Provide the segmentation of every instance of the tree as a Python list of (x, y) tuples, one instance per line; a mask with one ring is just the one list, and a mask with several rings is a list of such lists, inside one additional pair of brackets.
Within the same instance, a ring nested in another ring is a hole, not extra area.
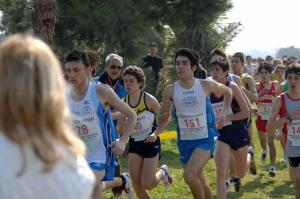
[(34, 34), (50, 45), (52, 44), (54, 36), (55, 25), (56, 17), (56, 0), (33, 0), (32, 13), (32, 24), (34, 32)]
[[(55, 30), (54, 46), (57, 53), (62, 54), (75, 47), (84, 48), (91, 48), (105, 55), (111, 52), (115, 52), (120, 54), (126, 58), (124, 62), (138, 63), (139, 58), (146, 53), (147, 46), (150, 42), (154, 41), (158, 43), (160, 49), (165, 49), (161, 52), (167, 52), (166, 49), (170, 49), (164, 39), (165, 25), (169, 26), (176, 38), (175, 43), (175, 47), (189, 47), (194, 49), (199, 52), (205, 63), (207, 63), (209, 52), (215, 47), (226, 47), (238, 25), (234, 24), (225, 25), (218, 22), (223, 13), (232, 7), (230, 0), (203, 0), (199, 1), (187, 0), (171, 0), (167, 1), (155, 0), (95, 0), (91, 1), (71, 0), (61, 0), (57, 2), (57, 18)], [(0, 9), (4, 12), (3, 19), (3, 23), (5, 31), (11, 33), (25, 30), (31, 22), (31, 13), (32, 3), (38, 0), (0, 0)], [(50, 2), (55, 0), (39, 0)], [(46, 16), (47, 25), (49, 20)]]

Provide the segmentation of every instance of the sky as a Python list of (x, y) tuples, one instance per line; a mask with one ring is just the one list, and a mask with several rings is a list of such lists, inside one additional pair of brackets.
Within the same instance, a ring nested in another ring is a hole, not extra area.
[(240, 21), (242, 23), (241, 32), (233, 40), (225, 51), (229, 54), (239, 51), (256, 56), (265, 56), (268, 54), (274, 55), (278, 48), (294, 46), (298, 48), (300, 47), (300, 24), (298, 20), (300, 19), (299, 12), (300, 14), (300, 0), (232, 0), (233, 4), (233, 8), (227, 13), (228, 21), (231, 22), (236, 22)]

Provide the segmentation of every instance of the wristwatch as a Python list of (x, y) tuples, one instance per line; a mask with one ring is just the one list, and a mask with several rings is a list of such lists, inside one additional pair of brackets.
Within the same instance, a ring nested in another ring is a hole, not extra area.
[(285, 116), (286, 118), (289, 122), (289, 124), (292, 120), (291, 116), (288, 114)]

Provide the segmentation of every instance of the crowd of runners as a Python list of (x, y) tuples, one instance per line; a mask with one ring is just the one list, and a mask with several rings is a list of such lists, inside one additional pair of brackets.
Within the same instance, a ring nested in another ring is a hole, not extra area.
[[(276, 177), (276, 156), (275, 139), (280, 140), (285, 159), (289, 165), (290, 178), (295, 185), (297, 199), (300, 199), (300, 68), (296, 57), (284, 56), (280, 59), (274, 59), (270, 56), (253, 58), (238, 51), (229, 57), (221, 49), (214, 49), (211, 53), (210, 71), (206, 71), (200, 64), (200, 57), (193, 49), (179, 48), (173, 57), (178, 80), (164, 87), (161, 103), (153, 95), (144, 90), (146, 79), (142, 66), (124, 66), (123, 59), (120, 55), (112, 53), (105, 58), (105, 71), (96, 77), (95, 68), (101, 58), (95, 51), (75, 49), (64, 56), (64, 83), (62, 80), (57, 59), (48, 47), (40, 41), (30, 36), (17, 35), (8, 38), (0, 47), (0, 141), (0, 151), (12, 171), (0, 168), (0, 178), (5, 180), (0, 182), (0, 198), (7, 198), (60, 198), (64, 190), (73, 192), (63, 198), (103, 198), (103, 192), (110, 189), (117, 198), (123, 191), (128, 198), (132, 198), (134, 192), (138, 198), (151, 198), (149, 191), (162, 182), (167, 189), (171, 186), (173, 181), (169, 167), (165, 164), (159, 167), (161, 147), (160, 135), (166, 128), (172, 117), (176, 125), (179, 157), (183, 170), (183, 177), (194, 198), (212, 199), (212, 194), (204, 176), (204, 168), (210, 158), (214, 158), (216, 169), (216, 195), (218, 199), (226, 199), (230, 184), (234, 185), (235, 192), (242, 191), (242, 179), (248, 171), (254, 175), (258, 174), (254, 155), (260, 155), (260, 160), (265, 164), (269, 160), (268, 174), (272, 177)], [(118, 159), (124, 152), (128, 143), (128, 158), (129, 174), (122, 172)], [(61, 189), (46, 196), (43, 191), (36, 189), (33, 182), (37, 182), (54, 190), (54, 185)], [(257, 129), (260, 146), (253, 146), (253, 128)], [(43, 174), (37, 174), (39, 169), (46, 173), (51, 173), (51, 179), (43, 178)], [(86, 148), (85, 163), (82, 157), (84, 150), (77, 137), (82, 140)], [(25, 187), (18, 193), (12, 191), (23, 184)], [(262, 147), (262, 154), (254, 154), (258, 147)], [(32, 167), (29, 161), (37, 162), (36, 167)], [(9, 159), (12, 155), (19, 160)]]

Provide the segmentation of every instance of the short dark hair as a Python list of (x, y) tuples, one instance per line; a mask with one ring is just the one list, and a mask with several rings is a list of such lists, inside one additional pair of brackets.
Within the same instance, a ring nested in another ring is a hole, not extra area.
[(222, 60), (224, 61), (215, 61), (211, 62), (211, 66), (216, 66), (216, 65), (220, 67), (221, 68), (223, 72), (228, 71), (229, 71), (229, 62), (226, 60)]
[(227, 59), (227, 57), (226, 53), (222, 50), (218, 48), (216, 48), (211, 51), (211, 56), (218, 55), (223, 57)]
[(74, 62), (72, 61), (77, 62), (82, 61), (85, 66), (87, 67), (91, 66), (91, 63), (87, 54), (83, 51), (76, 49), (74, 49), (74, 50), (68, 53), (64, 58), (64, 62), (65, 64), (69, 62)]
[(272, 71), (272, 65), (271, 64), (266, 62), (263, 62), (259, 64), (258, 71), (260, 73), (262, 69), (263, 69), (267, 70), (271, 75)]
[(235, 52), (237, 53), (234, 53), (232, 57), (236, 57), (239, 58), (242, 63), (244, 63), (245, 62), (244, 53), (240, 52)]
[(175, 55), (175, 63), (178, 56), (183, 56), (187, 57), (190, 61), (191, 62), (191, 66), (197, 65), (196, 66), (198, 67), (200, 61), (200, 57), (198, 53), (195, 51), (191, 49), (187, 48), (182, 48), (178, 50), (177, 51)]
[(295, 73), (293, 74), (300, 75), (300, 64), (295, 62), (287, 66), (285, 76), (286, 79), (287, 77), (287, 75), (290, 74)]
[(149, 44), (149, 48), (153, 47), (157, 48), (157, 44), (154, 42), (153, 42)]
[(128, 66), (128, 68), (127, 66), (123, 72), (123, 78), (127, 75), (131, 75), (135, 77), (136, 78), (138, 83), (142, 83), (141, 87), (139, 88), (142, 89), (143, 89), (145, 84), (146, 79), (144, 73), (143, 69), (137, 66)]
[(272, 59), (273, 61), (273, 57), (271, 55), (267, 55), (265, 59), (265, 60)]

